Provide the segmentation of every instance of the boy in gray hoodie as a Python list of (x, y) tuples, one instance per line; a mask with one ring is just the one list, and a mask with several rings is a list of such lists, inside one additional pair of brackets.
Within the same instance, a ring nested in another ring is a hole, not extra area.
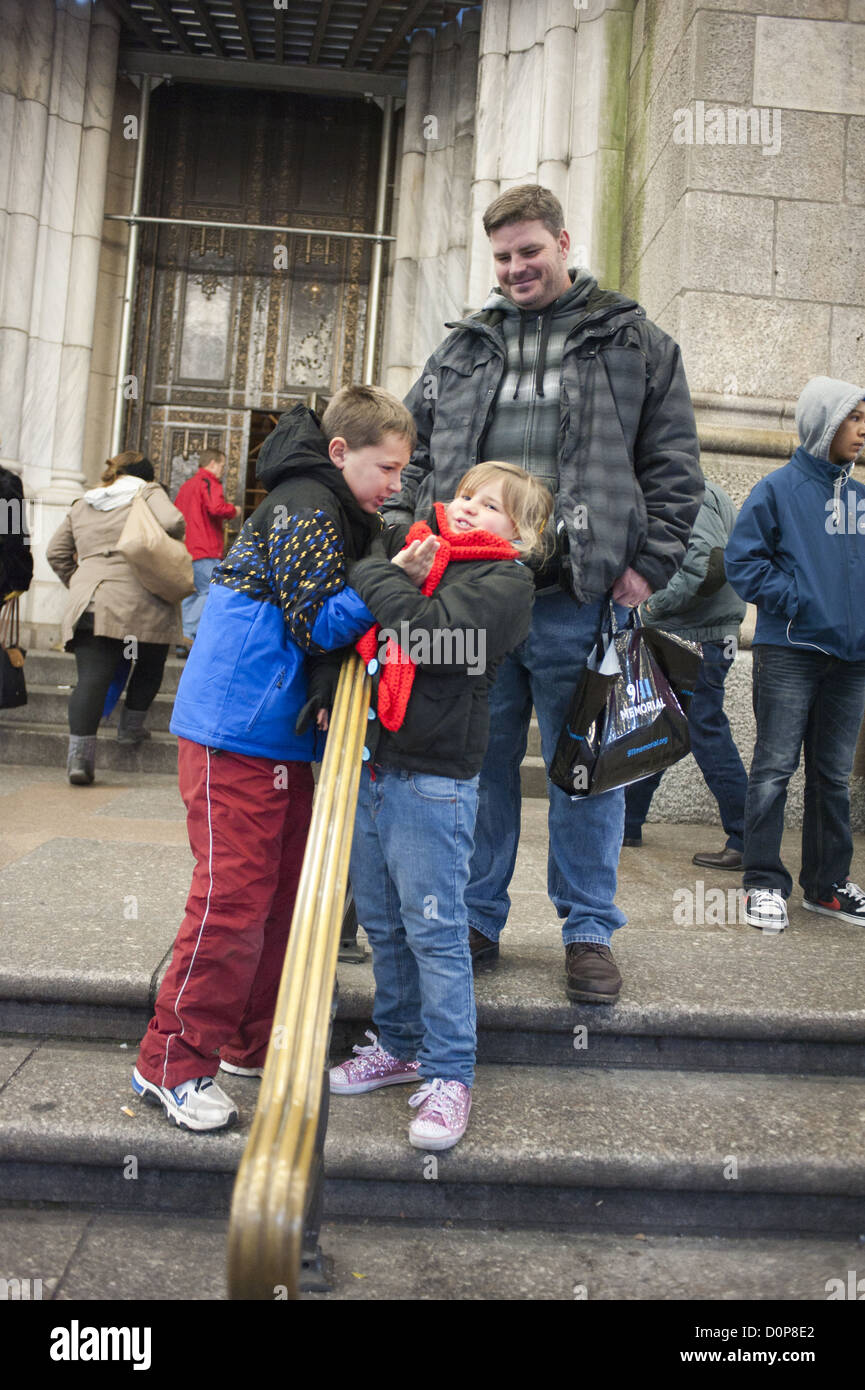
[(743, 864), (747, 922), (766, 931), (782, 931), (788, 924), (786, 903), (793, 881), (780, 856), (787, 788), (804, 746), (805, 784), (801, 882), (806, 909), (865, 925), (865, 892), (849, 878), (852, 855), (848, 786), (865, 698), (865, 486), (850, 476), (865, 443), (865, 392), (860, 386), (822, 376), (810, 380), (799, 397), (795, 416), (801, 444), (788, 464), (758, 481), (744, 504), (725, 552), (726, 575), (742, 598), (757, 605), (758, 615), (753, 645), (753, 698), (757, 731), (746, 801)]

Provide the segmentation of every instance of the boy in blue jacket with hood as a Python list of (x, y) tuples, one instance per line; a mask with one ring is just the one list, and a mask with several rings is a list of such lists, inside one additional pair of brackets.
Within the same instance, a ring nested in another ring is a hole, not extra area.
[(753, 699), (757, 731), (746, 801), (743, 864), (747, 922), (766, 931), (782, 931), (788, 924), (786, 904), (793, 882), (780, 857), (787, 788), (804, 744), (805, 782), (801, 883), (806, 909), (865, 925), (865, 892), (848, 878), (852, 857), (849, 805), (849, 779), (865, 701), (865, 485), (850, 478), (854, 463), (865, 445), (865, 390), (850, 383), (818, 376), (807, 383), (797, 402), (796, 423), (801, 443), (788, 464), (758, 481), (742, 508), (724, 555), (727, 578), (741, 597), (757, 605), (758, 615), (753, 645)]
[(311, 812), (313, 785), (310, 763), (321, 757), (321, 735), (307, 726), (318, 703), (308, 684), (306, 656), (346, 646), (369, 628), (374, 617), (346, 580), (346, 565), (364, 556), (381, 525), (376, 512), (397, 490), (416, 437), (412, 416), (396, 398), (374, 386), (349, 386), (336, 393), (320, 422), (302, 405), (284, 414), (262, 447), (256, 475), (268, 491), (213, 576), (195, 642), (181, 678), (170, 727), (178, 737), (179, 778), (195, 865), (186, 910), (133, 1074), (132, 1087), (141, 1098), (158, 1103), (179, 1126), (199, 1131), (221, 1128), (237, 1120), (237, 1109), (213, 1079), (218, 1068), (240, 1075), (262, 1075)]

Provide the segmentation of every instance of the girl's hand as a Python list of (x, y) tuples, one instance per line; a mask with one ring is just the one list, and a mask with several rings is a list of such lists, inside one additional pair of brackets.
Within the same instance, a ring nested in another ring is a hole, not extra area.
[(415, 541), (396, 555), (391, 562), (401, 568), (417, 587), (421, 587), (428, 576), (439, 545), (437, 537), (431, 535), (422, 541)]

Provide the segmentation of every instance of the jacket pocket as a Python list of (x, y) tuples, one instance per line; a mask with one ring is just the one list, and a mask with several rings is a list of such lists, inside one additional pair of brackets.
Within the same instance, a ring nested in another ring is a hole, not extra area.
[(282, 689), (286, 674), (285, 667), (279, 669), (272, 679), (249, 721), (246, 726), (246, 733), (251, 732), (262, 713), (270, 702), (277, 691)]

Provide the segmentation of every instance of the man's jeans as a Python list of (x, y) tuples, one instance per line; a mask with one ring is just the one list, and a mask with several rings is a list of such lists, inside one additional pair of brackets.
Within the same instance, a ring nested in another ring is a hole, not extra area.
[(464, 895), (473, 845), (472, 835), (477, 805), (477, 778), (461, 780), (377, 767), (374, 780), (363, 767), (349, 871), (359, 920), (371, 942), (376, 989), (373, 1019), (382, 1048), (402, 1060), (418, 1060), (420, 1077), (453, 1080), (472, 1086), (476, 1050), (475, 1005)]
[(805, 757), (805, 785), (800, 884), (808, 900), (829, 899), (833, 886), (847, 879), (852, 858), (849, 804), (849, 782), (865, 700), (865, 662), (846, 662), (819, 652), (762, 644), (753, 647), (753, 701), (756, 720), (756, 742), (748, 785), (745, 817), (744, 888), (764, 888), (780, 892), (786, 900), (792, 890), (792, 879), (780, 856), (788, 781), (798, 765), (803, 742)]
[(217, 558), (204, 558), (193, 561), (193, 573), (196, 589), (195, 593), (183, 599), (181, 604), (183, 635), (194, 640), (208, 593), (211, 577), (214, 570), (221, 561)]
[[(734, 660), (725, 655), (723, 642), (702, 642), (704, 657), (687, 716), (693, 755), (709, 788), (718, 804), (723, 827), (727, 835), (726, 848), (740, 852), (743, 848), (744, 812), (748, 778), (723, 709), (725, 680)], [(663, 770), (626, 788), (625, 837), (639, 838), (653, 796), (663, 777)]]
[[(469, 924), (496, 942), (509, 914), (508, 887), (513, 873), (520, 834), (520, 763), (524, 757), (533, 703), (538, 719), (545, 767), (549, 768), (573, 695), (596, 637), (603, 603), (580, 605), (564, 592), (536, 598), (529, 637), (502, 663), (490, 692), (491, 737), (481, 774), (471, 878), (466, 894)], [(585, 798), (572, 798), (548, 781), (549, 810), (548, 893), (563, 922), (563, 942), (583, 941), (609, 945), (613, 931), (627, 920), (614, 903), (624, 819), (624, 792), (620, 789)], [(617, 608), (617, 617), (624, 624), (629, 610)]]

